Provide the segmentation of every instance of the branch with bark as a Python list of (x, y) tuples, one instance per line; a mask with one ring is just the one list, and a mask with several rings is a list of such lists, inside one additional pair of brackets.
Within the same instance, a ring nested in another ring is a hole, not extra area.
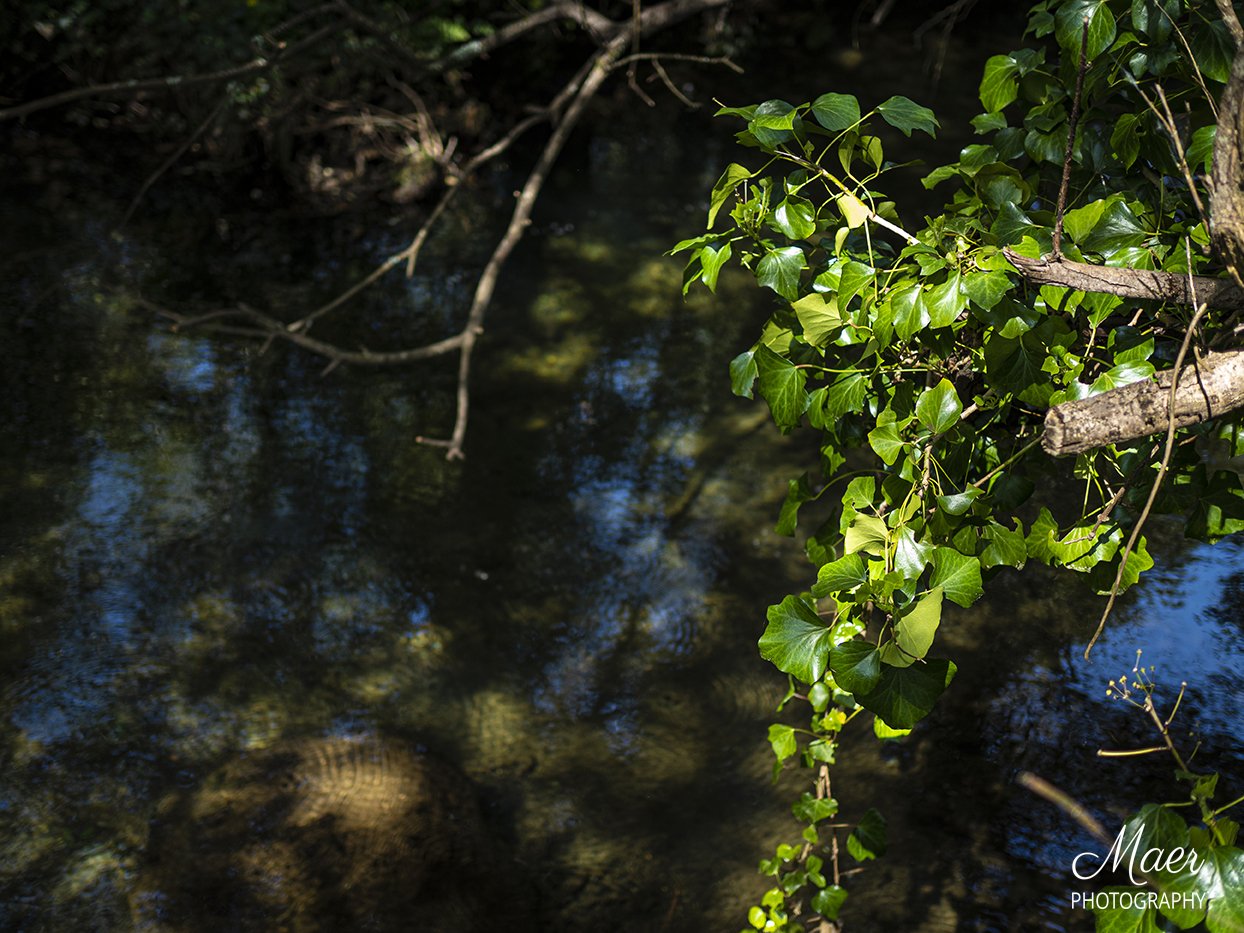
[[(611, 73), (626, 61), (623, 57), (638, 37), (655, 32), (698, 12), (725, 5), (729, 0), (668, 0), (617, 23), (577, 2), (564, 2), (525, 17), (484, 40), (467, 43), (450, 56), (425, 66), (425, 71), (434, 71), (478, 57), (545, 23), (572, 16), (604, 45), (594, 52), (550, 104), (516, 124), (505, 137), (452, 173), (453, 182), (407, 249), (385, 260), (379, 267), (334, 300), (288, 324), (245, 303), (192, 318), (139, 298), (139, 303), (173, 321), (177, 330), (203, 325), (236, 335), (265, 339), (265, 348), (278, 339), (329, 359), (325, 374), (343, 363), (370, 366), (402, 364), (460, 351), (455, 424), (448, 439), (416, 438), (418, 442), (447, 448), (447, 459), (462, 459), (469, 409), (470, 361), (503, 266), (525, 232), (538, 195), (567, 139), (599, 88)], [(403, 262), (410, 277), (419, 250), (467, 176), (505, 150), (530, 127), (546, 120), (554, 127), (518, 196), (508, 226), (480, 274), (464, 326), (459, 333), (426, 346), (389, 352), (349, 351), (307, 335), (312, 323), (343, 304)], [(345, 21), (367, 29), (380, 28), (341, 2), (317, 9), (347, 11), (345, 18), (332, 26), (339, 29)], [(736, 68), (728, 59), (712, 60)], [(249, 326), (228, 323), (240, 320)]]

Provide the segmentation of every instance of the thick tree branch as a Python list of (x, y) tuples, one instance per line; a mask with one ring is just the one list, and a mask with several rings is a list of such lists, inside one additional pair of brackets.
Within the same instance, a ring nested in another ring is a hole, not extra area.
[[(1052, 408), (1046, 414), (1042, 446), (1047, 453), (1056, 456), (1077, 454), (1103, 446), (1123, 444), (1162, 431), (1170, 422), (1170, 396), (1174, 369), (1157, 373), (1153, 380), (1135, 383), (1081, 401), (1067, 402)], [(1178, 430), (1219, 417), (1244, 406), (1244, 349), (1211, 353), (1183, 368), (1174, 400), (1174, 426)]]
[(1244, 290), (1244, 215), (1244, 158), (1244, 49), (1236, 54), (1222, 97), (1213, 154), (1212, 172), (1213, 186), (1210, 208), (1211, 239), (1218, 256), (1226, 265), (1237, 285)]
[[(1153, 299), (1173, 304), (1189, 305), (1193, 303), (1188, 277), (1166, 272), (1111, 267), (1046, 257), (1035, 259), (1023, 256), (1008, 248), (1003, 251), (1007, 259), (1028, 281), (1038, 285), (1055, 285), (1082, 291), (1110, 294), (1126, 298)], [(1230, 279), (1196, 275), (1193, 279), (1198, 301), (1204, 301), (1211, 309), (1244, 310), (1244, 291)]]

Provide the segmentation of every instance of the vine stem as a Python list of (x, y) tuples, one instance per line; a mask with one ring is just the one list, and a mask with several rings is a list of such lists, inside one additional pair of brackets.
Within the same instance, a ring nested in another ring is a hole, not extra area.
[(1082, 39), (1075, 93), (1069, 127), (1068, 140), (1064, 159), (1063, 172), (1058, 197), (1052, 244), (1051, 256), (1055, 261), (1061, 257), (1061, 235), (1066, 204), (1066, 196), (1069, 184), (1075, 135), (1080, 114), (1080, 99), (1082, 94), (1084, 75), (1086, 70), (1089, 21), (1089, 15), (1083, 18)]
[[(1172, 374), (1166, 444), (1158, 475), (1152, 486), (1142, 513), (1133, 528), (1121, 558), (1119, 568), (1106, 606), (1098, 626), (1084, 651), (1084, 657), (1087, 661), (1092, 648), (1103, 632), (1107, 620), (1116, 599), (1131, 551), (1150, 512), (1153, 503), (1167, 471), (1173, 450), (1176, 426), (1175, 405), (1175, 396), (1183, 363), (1193, 335), (1208, 306), (1203, 302), (1197, 309), (1190, 323), (1177, 356)], [(1191, 262), (1189, 254), (1189, 272), (1191, 293), (1195, 303), (1195, 285), (1191, 280)], [(1185, 244), (1190, 255), (1190, 241), (1186, 239)]]

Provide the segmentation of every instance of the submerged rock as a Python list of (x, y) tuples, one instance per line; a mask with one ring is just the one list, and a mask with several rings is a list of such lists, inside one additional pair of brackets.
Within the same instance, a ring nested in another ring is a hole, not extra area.
[(240, 755), (211, 775), (202, 786), (183, 797), (153, 834), (149, 863), (133, 894), (139, 929), (189, 933), (218, 933), (222, 930), (306, 933), (334, 931), (470, 930), (490, 925), (524, 928), (522, 902), (509, 870), (511, 860), (499, 855), (483, 825), (472, 785), (464, 775), (429, 754), (413, 751), (399, 742), (372, 736), (348, 739), (304, 739)]

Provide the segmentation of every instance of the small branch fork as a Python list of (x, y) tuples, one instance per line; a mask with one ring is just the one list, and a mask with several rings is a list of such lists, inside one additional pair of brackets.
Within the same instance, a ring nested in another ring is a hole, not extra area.
[[(603, 82), (618, 66), (647, 58), (659, 66), (660, 57), (737, 66), (727, 60), (691, 56), (638, 54), (638, 36), (649, 34), (697, 12), (724, 5), (729, 0), (669, 0), (642, 11), (636, 1), (630, 21), (618, 24), (578, 3), (562, 3), (526, 17), (483, 40), (467, 43), (438, 63), (423, 66), (433, 72), (484, 54), (531, 28), (574, 13), (574, 19), (595, 36), (607, 39), (603, 47), (591, 55), (548, 106), (517, 123), (504, 137), (457, 169), (450, 169), (450, 186), (407, 248), (387, 259), (368, 275), (328, 303), (288, 324), (244, 303), (193, 318), (138, 298), (139, 304), (173, 321), (176, 330), (206, 324), (222, 332), (265, 339), (264, 350), (278, 338), (329, 359), (324, 375), (343, 363), (370, 366), (402, 364), (460, 351), (455, 425), (449, 439), (417, 437), (419, 443), (446, 448), (448, 460), (462, 459), (469, 409), (469, 378), (472, 355), (503, 266), (524, 233), (540, 191), (568, 137)], [(413, 275), (416, 259), (432, 228), (453, 199), (465, 179), (485, 163), (506, 150), (531, 127), (547, 120), (554, 128), (516, 200), (510, 222), (479, 277), (463, 329), (458, 334), (421, 347), (389, 352), (349, 351), (307, 335), (313, 322), (344, 304), (395, 266), (405, 264), (407, 278)], [(343, 11), (350, 22), (368, 28), (369, 21), (339, 1), (307, 12), (304, 16), (331, 10)], [(100, 91), (96, 88), (69, 93), (73, 100)], [(38, 100), (25, 106), (24, 114), (42, 108)], [(249, 326), (239, 327), (226, 322), (240, 318)], [(21, 115), (10, 111), (0, 111), (0, 118)], [(313, 37), (307, 37), (297, 47), (305, 47)], [(633, 53), (629, 59), (623, 57), (629, 46)], [(159, 87), (170, 83), (161, 78)]]

